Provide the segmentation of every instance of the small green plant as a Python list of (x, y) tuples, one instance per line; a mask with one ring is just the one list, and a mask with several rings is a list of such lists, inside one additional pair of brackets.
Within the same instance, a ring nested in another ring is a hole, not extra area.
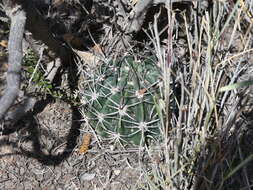
[(28, 50), (23, 59), (25, 71), (25, 78), (30, 82), (26, 84), (25, 88), (30, 85), (32, 84), (32, 89), (34, 90), (35, 88), (36, 93), (42, 95), (50, 95), (55, 98), (61, 99), (67, 102), (69, 102), (75, 105), (79, 105), (79, 100), (75, 100), (77, 99), (73, 96), (73, 94), (67, 92), (67, 90), (62, 88), (58, 88), (48, 80), (47, 79), (45, 75), (45, 69), (42, 68), (42, 64), (38, 62), (38, 57), (34, 52), (32, 49), (28, 49)]
[(95, 128), (95, 129), (101, 137), (118, 141), (123, 144), (132, 143), (137, 145), (147, 143), (147, 139), (155, 138), (159, 136), (161, 128), (161, 122), (157, 110), (157, 100), (161, 97), (160, 88), (160, 69), (155, 63), (155, 59), (151, 57), (141, 62), (135, 61), (133, 57), (128, 56), (116, 61), (109, 61), (109, 63), (104, 63), (95, 71), (90, 75), (88, 80), (84, 84), (84, 91), (82, 95), (83, 110), (84, 116), (91, 126)]
[(33, 51), (34, 50), (29, 49), (28, 50), (25, 56), (24, 57), (24, 65), (26, 69), (27, 76), (31, 82), (32, 82), (38, 86), (39, 87), (44, 89), (48, 89), (48, 90), (52, 89), (52, 84), (50, 84), (50, 82), (45, 79), (44, 75), (44, 71), (36, 66), (37, 63), (39, 58), (38, 57)]

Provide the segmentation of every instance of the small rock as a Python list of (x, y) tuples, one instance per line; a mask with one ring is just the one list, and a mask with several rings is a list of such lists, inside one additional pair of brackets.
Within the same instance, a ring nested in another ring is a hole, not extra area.
[(117, 176), (122, 172), (119, 170), (114, 170), (114, 174)]
[(81, 175), (81, 181), (89, 181), (93, 179), (94, 179), (94, 178), (96, 174), (92, 173), (93, 174), (85, 173)]

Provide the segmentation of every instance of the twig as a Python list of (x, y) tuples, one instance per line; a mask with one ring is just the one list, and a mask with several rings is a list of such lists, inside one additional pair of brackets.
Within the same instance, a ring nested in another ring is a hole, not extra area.
[(42, 47), (39, 51), (39, 60), (38, 60), (34, 70), (31, 77), (30, 76), (29, 82), (29, 86), (30, 86), (34, 77), (37, 72), (38, 68), (41, 63), (43, 57), (44, 47)]

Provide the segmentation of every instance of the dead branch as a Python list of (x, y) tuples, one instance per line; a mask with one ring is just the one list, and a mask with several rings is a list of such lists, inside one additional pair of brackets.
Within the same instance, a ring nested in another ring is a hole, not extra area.
[(19, 91), (20, 83), (21, 65), (22, 61), (22, 45), (23, 35), (25, 28), (26, 18), (26, 14), (24, 10), (23, 10), (21, 6), (14, 2), (10, 3), (10, 1), (5, 1), (6, 11), (7, 15), (10, 17), (11, 21), (11, 25), (10, 30), (8, 47), (9, 55), (8, 61), (7, 82), (7, 86), (4, 95), (1, 97), (0, 102), (0, 119), (4, 119), (3, 118), (5, 114), (12, 105), (16, 99), (18, 95)]

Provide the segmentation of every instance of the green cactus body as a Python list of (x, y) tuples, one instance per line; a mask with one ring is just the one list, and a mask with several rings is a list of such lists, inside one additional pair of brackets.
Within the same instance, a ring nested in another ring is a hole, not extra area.
[(155, 138), (159, 136), (160, 132), (160, 120), (156, 108), (154, 99), (159, 97), (159, 90), (158, 86), (160, 74), (160, 70), (151, 58), (146, 60), (143, 62), (135, 62), (133, 57), (128, 56), (118, 61), (111, 61), (108, 63), (103, 63), (98, 70), (93, 73), (85, 83), (86, 88), (82, 96), (85, 105), (83, 112), (91, 126), (94, 127), (100, 136), (109, 139), (118, 140), (122, 143), (132, 143), (137, 145), (142, 144), (147, 141), (148, 138)]

